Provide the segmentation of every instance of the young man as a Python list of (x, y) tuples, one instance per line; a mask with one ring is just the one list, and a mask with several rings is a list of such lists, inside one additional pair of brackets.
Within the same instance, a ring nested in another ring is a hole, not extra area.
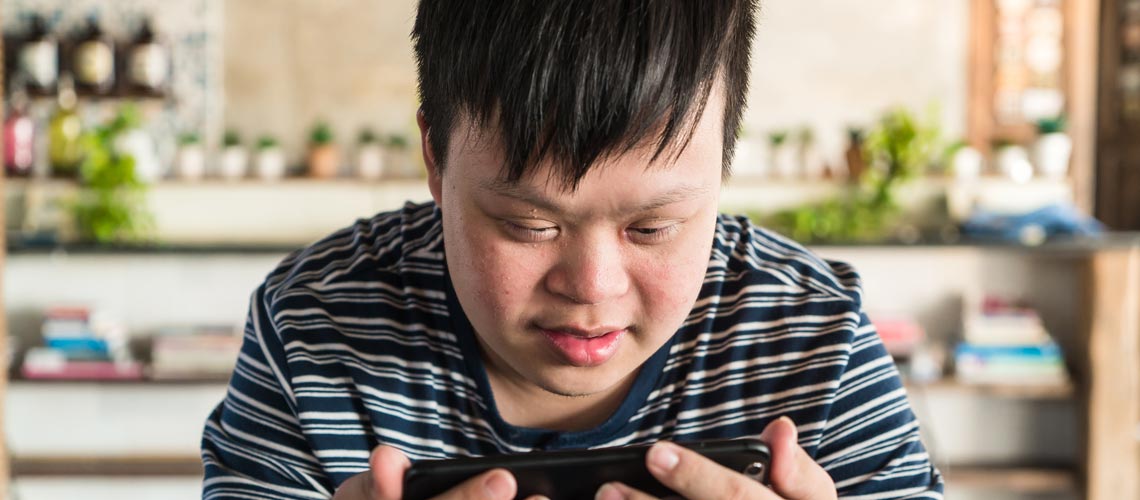
[[(744, 105), (754, 24), (754, 0), (649, 0), (475, 1), (421, 0), (413, 35), (423, 104), (419, 119), (433, 202), (375, 215), (287, 257), (253, 294), (242, 352), (226, 398), (208, 420), (203, 438), (204, 498), (400, 499), (408, 460), (654, 443), (646, 464), (657, 478), (688, 499), (752, 498), (829, 499), (838, 496), (941, 498), (942, 480), (930, 462), (895, 368), (862, 310), (859, 280), (849, 266), (824, 261), (742, 218), (717, 215), (718, 202)], [(680, 439), (760, 437), (772, 447), (771, 489), (670, 443)], [(445, 498), (514, 499), (517, 483), (506, 470), (493, 470), (448, 492)], [(601, 487), (598, 499), (646, 498), (624, 484)]]

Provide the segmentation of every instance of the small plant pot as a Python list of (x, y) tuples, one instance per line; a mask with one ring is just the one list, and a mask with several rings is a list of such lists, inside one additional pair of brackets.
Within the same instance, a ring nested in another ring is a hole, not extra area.
[(801, 174), (798, 163), (797, 151), (793, 148), (786, 145), (778, 147), (770, 153), (772, 173), (778, 178), (785, 180), (790, 180), (798, 178)]
[(1019, 183), (1025, 183), (1032, 179), (1033, 175), (1033, 167), (1029, 159), (1028, 154), (1024, 148), (1020, 146), (1007, 146), (998, 150), (996, 154), (996, 161), (999, 171), (1009, 179)]
[(1071, 138), (1061, 132), (1043, 134), (1035, 142), (1033, 148), (1033, 159), (1038, 172), (1045, 178), (1054, 179), (1064, 179), (1068, 173), (1073, 144)]
[(286, 169), (286, 165), (284, 153), (280, 148), (275, 147), (264, 148), (259, 150), (255, 159), (255, 174), (257, 178), (266, 181), (278, 181), (285, 177)]
[(974, 148), (966, 146), (954, 153), (951, 162), (951, 166), (955, 179), (960, 182), (967, 182), (976, 180), (981, 176), (984, 165), (984, 159), (980, 152)]
[(357, 151), (355, 164), (356, 176), (365, 180), (378, 180), (383, 176), (385, 167), (385, 156), (383, 148), (376, 144), (368, 144), (360, 147)]
[(224, 179), (232, 181), (239, 180), (247, 176), (248, 152), (240, 146), (231, 146), (223, 149), (219, 169), (219, 176)]
[(202, 179), (205, 175), (205, 154), (203, 148), (197, 144), (188, 144), (180, 147), (177, 152), (176, 157), (176, 175), (179, 179), (191, 181)]
[(332, 145), (321, 145), (311, 147), (309, 154), (309, 176), (318, 179), (329, 179), (336, 178), (339, 174), (339, 153), (336, 147)]

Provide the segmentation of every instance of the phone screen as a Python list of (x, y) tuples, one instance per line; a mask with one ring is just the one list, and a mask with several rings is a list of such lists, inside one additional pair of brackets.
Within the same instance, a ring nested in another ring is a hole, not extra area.
[[(577, 450), (536, 452), (521, 454), (423, 461), (415, 462), (405, 475), (404, 498), (408, 500), (426, 500), (442, 494), (472, 477), (495, 468), (505, 468), (514, 475), (518, 484), (517, 498), (523, 499), (533, 495), (542, 495), (554, 500), (572, 500), (593, 499), (598, 488), (609, 481), (618, 481), (659, 498), (676, 494), (654, 478), (645, 466), (645, 457), (650, 444), (623, 447)], [(770, 455), (766, 444), (754, 439), (734, 439), (685, 442), (676, 443), (694, 450), (724, 466), (763, 483), (767, 482)]]

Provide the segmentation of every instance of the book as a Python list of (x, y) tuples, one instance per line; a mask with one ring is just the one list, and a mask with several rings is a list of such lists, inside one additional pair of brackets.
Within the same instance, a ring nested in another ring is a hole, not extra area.
[(956, 378), (964, 383), (1015, 384), (1058, 384), (1068, 382), (1068, 377), (1061, 348), (1052, 342), (1036, 345), (981, 345), (962, 343), (956, 347), (954, 356)]

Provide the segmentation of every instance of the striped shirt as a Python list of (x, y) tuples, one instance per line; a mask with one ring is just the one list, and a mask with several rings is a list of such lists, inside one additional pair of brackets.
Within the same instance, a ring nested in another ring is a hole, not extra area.
[(370, 451), (380, 443), (398, 447), (413, 460), (647, 443), (659, 440), (755, 437), (773, 420), (785, 414), (798, 424), (800, 445), (833, 477), (841, 498), (941, 498), (942, 479), (930, 461), (896, 369), (861, 307), (860, 280), (849, 265), (821, 260), (797, 244), (751, 224), (746, 218), (720, 215), (703, 288), (688, 317), (673, 337), (645, 362), (623, 403), (605, 422), (588, 431), (562, 432), (510, 425), (497, 412), (473, 332), (451, 288), (444, 256), (441, 217), (434, 203), (410, 205), (363, 220), (285, 258), (252, 295), (242, 349), (225, 398), (207, 420), (203, 434), (204, 498), (328, 498), (350, 476), (367, 470)]

